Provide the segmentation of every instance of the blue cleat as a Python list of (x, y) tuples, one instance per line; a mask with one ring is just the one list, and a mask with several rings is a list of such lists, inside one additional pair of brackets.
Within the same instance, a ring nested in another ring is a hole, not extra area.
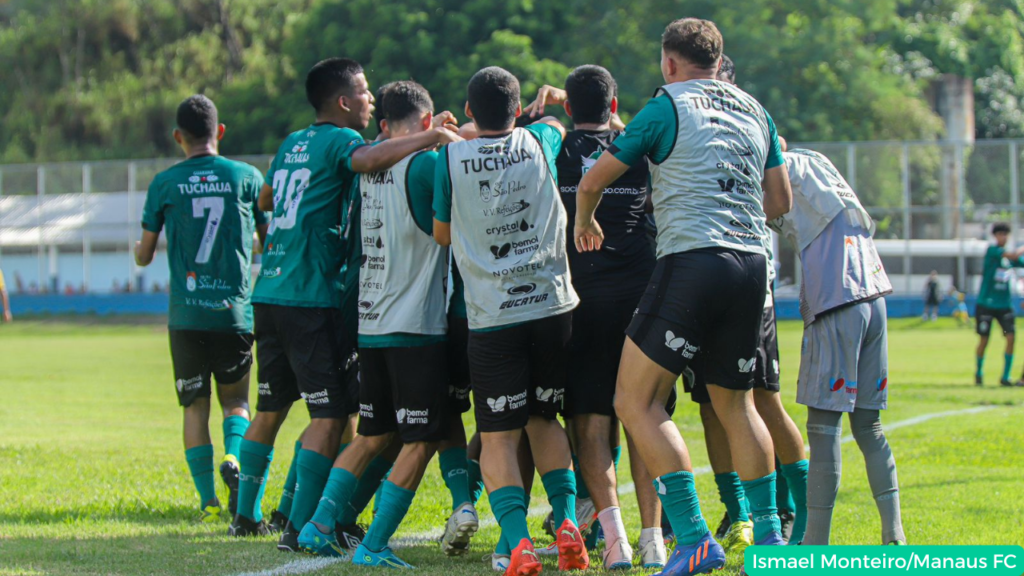
[(379, 552), (372, 552), (361, 543), (353, 554), (352, 564), (363, 566), (405, 569), (413, 569), (414, 567), (397, 557), (391, 549), (386, 547)]
[(689, 546), (677, 545), (669, 559), (663, 571), (655, 576), (690, 576), (722, 569), (725, 565), (726, 557), (724, 549), (712, 536), (709, 531), (699, 542)]
[(348, 558), (348, 553), (339, 543), (333, 529), (323, 530), (324, 527), (320, 526), (313, 522), (308, 522), (303, 528), (299, 534), (297, 540), (299, 549), (305, 553), (325, 557), (331, 557)]
[[(772, 533), (754, 544), (756, 546), (785, 546), (787, 544), (782, 535), (776, 532), (772, 532)], [(747, 576), (744, 565), (740, 572), (740, 576)], [(792, 545), (799, 545), (799, 543), (795, 543)]]

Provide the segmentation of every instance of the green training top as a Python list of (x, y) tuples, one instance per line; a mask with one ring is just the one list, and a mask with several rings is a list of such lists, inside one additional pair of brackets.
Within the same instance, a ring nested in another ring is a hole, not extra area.
[(251, 165), (214, 155), (206, 155), (185, 160), (158, 174), (148, 189), (142, 217), (142, 228), (157, 234), (166, 226), (167, 244), (171, 283), (169, 329), (245, 333), (252, 332), (252, 309), (250, 305), (251, 263), (255, 224), (266, 224), (266, 216), (255, 207), (263, 181), (263, 175)]
[(271, 165), (267, 178), (274, 190), (274, 218), (270, 225), (262, 266), (253, 294), (252, 302), (297, 307), (341, 307), (342, 269), (345, 263), (344, 245), (342, 238), (344, 199), (358, 180), (351, 169), (351, 154), (366, 143), (356, 131), (327, 123), (318, 123), (291, 134), (285, 139)]
[[(438, 154), (432, 150), (415, 155), (408, 166), (408, 202), (416, 225), (426, 234), (432, 235), (432, 208), (434, 184), (434, 175)], [(373, 348), (422, 346), (445, 341), (448, 336), (402, 333), (390, 333), (392, 334), (369, 335), (359, 334), (358, 341), (360, 347)], [(361, 242), (356, 241), (361, 246)]]
[(1005, 257), (1006, 248), (995, 245), (991, 245), (985, 252), (982, 281), (976, 305), (998, 310), (1011, 308), (1010, 282), (1013, 276), (1010, 268), (1024, 267), (1024, 259), (1012, 260)]

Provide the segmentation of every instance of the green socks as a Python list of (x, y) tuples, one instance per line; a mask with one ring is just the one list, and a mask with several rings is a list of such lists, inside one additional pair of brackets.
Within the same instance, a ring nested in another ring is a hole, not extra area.
[(730, 472), (728, 473), (715, 475), (715, 481), (718, 487), (721, 502), (726, 506), (727, 511), (731, 523), (749, 521), (749, 515), (748, 504), (743, 487), (737, 472)]
[(1001, 380), (1004, 381), (1009, 381), (1012, 368), (1014, 354), (1004, 354), (1004, 367), (1003, 374)]
[(225, 418), (222, 425), (225, 453), (238, 458), (240, 453), (240, 444), (251, 422), (247, 418), (237, 415), (233, 415)]
[(301, 449), (297, 457), (298, 461), (296, 490), (289, 518), (293, 526), (299, 531), (307, 523), (313, 514), (322, 495), (333, 465), (333, 459), (307, 449)]
[(200, 509), (204, 509), (209, 504), (217, 499), (214, 476), (214, 450), (211, 444), (186, 449), (185, 456), (194, 483), (200, 497)]
[(302, 443), (299, 439), (295, 444), (293, 458), (290, 465), (277, 510), (287, 518), (290, 514), (294, 496), (295, 487), (297, 480), (298, 453), (302, 448)]
[(685, 471), (674, 472), (654, 479), (653, 483), (660, 500), (674, 530), (678, 544), (684, 546), (693, 545), (703, 538), (709, 531), (701, 512), (693, 474)]
[(575, 479), (576, 489), (576, 496), (581, 499), (586, 499), (591, 497), (582, 475), (581, 469), (577, 455), (574, 453), (570, 456), (572, 457), (573, 471)]
[(258, 523), (262, 519), (261, 502), (269, 470), (273, 457), (273, 446), (259, 443), (243, 439), (240, 444), (240, 468), (237, 513)]
[(572, 470), (566, 469), (557, 469), (544, 474), (541, 479), (554, 513), (555, 526), (559, 528), (567, 518), (578, 526), (578, 522), (575, 514), (576, 498), (576, 478)]
[(467, 502), (471, 502), (468, 473), (468, 463), (465, 448), (451, 448), (439, 454), (438, 458), (442, 476), (452, 498), (452, 511), (456, 510), (459, 506)]
[[(776, 503), (776, 472), (772, 471), (769, 475), (755, 480), (742, 482), (749, 503), (749, 507), (754, 525), (754, 542), (758, 543), (774, 532), (781, 534), (781, 523), (777, 513)], [(678, 526), (674, 521), (672, 526)]]
[(391, 536), (395, 533), (408, 511), (415, 496), (414, 492), (397, 486), (389, 481), (384, 481), (382, 492), (382, 500), (377, 513), (362, 543), (370, 551), (379, 552), (387, 546)]
[[(340, 512), (347, 504), (356, 488), (358, 480), (352, 473), (342, 468), (332, 468), (322, 494), (311, 521), (332, 531), (340, 516)], [(296, 530), (301, 530), (302, 526), (295, 525)]]
[(807, 521), (807, 479), (809, 462), (805, 459), (791, 464), (781, 466), (780, 470), (789, 487), (789, 492), (795, 504), (795, 513), (790, 540), (795, 543), (802, 542), (806, 531)]
[(617, 474), (619, 463), (621, 458), (622, 450), (621, 446), (616, 446), (611, 449), (614, 470)]
[(790, 492), (786, 478), (781, 469), (781, 463), (776, 457), (775, 462), (775, 467), (777, 472), (776, 481), (776, 505), (779, 515), (784, 511), (791, 513), (796, 512), (796, 505), (793, 496)]
[(980, 377), (983, 375), (983, 371), (984, 357), (982, 356), (980, 357), (976, 357), (976, 376)]
[(492, 510), (498, 522), (502, 532), (502, 538), (508, 547), (507, 555), (524, 538), (529, 539), (530, 535), (527, 523), (527, 512), (525, 492), (523, 488), (515, 486), (508, 486), (496, 490), (490, 493), (489, 498)]
[(468, 481), (471, 498), (471, 503), (475, 506), (484, 492), (485, 488), (479, 461), (470, 459), (468, 461)]
[(389, 472), (393, 463), (377, 455), (370, 463), (360, 478), (355, 489), (350, 498), (339, 504), (341, 512), (339, 523), (344, 526), (354, 524), (382, 484), (382, 480)]

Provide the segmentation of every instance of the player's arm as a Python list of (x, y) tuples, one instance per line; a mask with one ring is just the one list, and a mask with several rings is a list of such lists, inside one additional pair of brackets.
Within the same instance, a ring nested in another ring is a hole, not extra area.
[[(544, 124), (556, 129), (560, 136), (560, 140), (564, 140), (566, 133), (564, 125), (556, 118), (551, 116), (546, 116), (531, 124)], [(556, 148), (555, 152), (557, 152)]]
[(453, 121), (417, 134), (401, 138), (391, 139), (373, 146), (362, 146), (352, 152), (350, 156), (350, 165), (353, 172), (360, 173), (378, 172), (389, 168), (411, 154), (420, 150), (446, 144), (460, 140), (456, 126)]
[(548, 85), (544, 85), (540, 89), (537, 96), (534, 101), (523, 110), (523, 115), (533, 118), (538, 118), (543, 116), (546, 106), (551, 105), (563, 105), (567, 100), (567, 94), (565, 90)]
[(578, 251), (583, 252), (600, 250), (603, 242), (603, 231), (595, 218), (596, 210), (600, 202), (605, 188), (617, 180), (629, 169), (629, 165), (619, 160), (611, 152), (606, 151), (599, 158), (595, 165), (589, 169), (578, 185), (576, 202), (577, 206), (574, 235), (575, 244)]
[(159, 236), (159, 232), (152, 232), (148, 230), (143, 230), (142, 239), (135, 244), (135, 261), (138, 266), (144, 267), (150, 264), (153, 260), (157, 246)]
[(786, 214), (792, 209), (793, 195), (788, 176), (788, 172), (784, 164), (765, 170), (762, 186), (764, 194), (763, 199), (763, 207), (767, 221), (772, 221)]
[(433, 213), (432, 235), (436, 242), (443, 247), (451, 246), (451, 222), (452, 200), (451, 182), (448, 170), (448, 148), (440, 148), (435, 165), (433, 195), (432, 205)]
[(442, 222), (434, 218), (433, 223), (433, 236), (435, 240), (440, 246), (447, 247), (451, 245), (451, 225), (447, 222)]
[(258, 197), (257, 206), (259, 210), (272, 213), (274, 209), (273, 189), (269, 184), (264, 183), (261, 188)]
[(11, 322), (13, 318), (10, 307), (9, 295), (4, 282), (2, 272), (0, 272), (0, 302), (2, 302), (3, 311), (3, 315), (2, 317), (4, 322)]

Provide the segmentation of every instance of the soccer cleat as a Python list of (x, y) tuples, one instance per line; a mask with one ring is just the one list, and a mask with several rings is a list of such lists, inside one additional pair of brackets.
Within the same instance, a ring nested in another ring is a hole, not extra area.
[(553, 538), (555, 538), (556, 528), (557, 528), (554, 523), (554, 514), (552, 510), (545, 518), (543, 522), (543, 526), (544, 530), (547, 534)]
[(301, 552), (297, 541), (298, 535), (298, 531), (296, 531), (291, 523), (286, 521), (285, 526), (279, 538), (277, 545), (277, 550), (284, 552), (292, 552), (296, 553)]
[(237, 513), (237, 507), (240, 469), (238, 461), (236, 457), (230, 454), (226, 454), (220, 464), (219, 471), (221, 478), (229, 490), (229, 497), (228, 510), (232, 517)]
[(727, 511), (723, 516), (723, 517), (719, 525), (714, 534), (715, 539), (719, 540), (723, 539), (726, 535), (732, 523)]
[(558, 546), (556, 541), (542, 548), (535, 549), (535, 553), (539, 556), (558, 556)]
[(201, 509), (201, 517), (200, 519), (202, 523), (214, 523), (220, 521), (222, 510), (217, 500), (213, 498), (206, 506)]
[(589, 557), (581, 534), (571, 520), (566, 519), (559, 528), (556, 541), (558, 549), (558, 567), (560, 571), (571, 570), (586, 570), (589, 566)]
[(362, 542), (366, 534), (366, 528), (357, 524), (352, 524), (346, 526), (336, 525), (335, 530), (336, 537), (339, 543), (345, 548), (349, 550), (355, 550)]
[(687, 546), (678, 545), (668, 560), (663, 571), (655, 576), (688, 576), (720, 569), (725, 565), (725, 551), (709, 532), (695, 544)]
[(641, 562), (644, 569), (652, 569), (656, 568), (660, 569), (665, 567), (667, 555), (665, 544), (661, 539), (652, 539), (642, 546), (640, 553)]
[[(795, 515), (791, 512), (787, 511), (780, 511), (778, 514), (781, 525), (781, 532), (784, 540), (788, 543), (793, 529), (793, 523), (795, 519)], [(727, 550), (728, 546), (726, 546)]]
[(305, 553), (319, 556), (344, 558), (348, 556), (348, 552), (339, 544), (334, 531), (316, 523), (309, 521), (298, 534), (297, 543), (300, 550)]
[(632, 549), (624, 538), (620, 538), (611, 544), (606, 542), (606, 546), (602, 553), (603, 564), (605, 570), (627, 570), (632, 568), (632, 559), (633, 553)]
[(721, 542), (721, 544), (727, 552), (735, 552), (741, 554), (749, 546), (753, 544), (753, 522), (749, 521), (741, 522), (734, 523), (730, 526)]
[(1003, 387), (1013, 387), (1014, 383), (1007, 379), (1001, 379), (1000, 382), (1000, 386)]
[(542, 568), (541, 562), (534, 550), (532, 542), (528, 539), (524, 537), (512, 552), (505, 572), (505, 576), (535, 576), (541, 572)]
[(440, 541), (443, 552), (448, 556), (458, 556), (464, 554), (468, 549), (471, 538), (479, 528), (479, 519), (475, 509), (471, 503), (465, 501), (449, 518)]
[(598, 524), (597, 520), (598, 514), (592, 499), (590, 498), (584, 498), (582, 499), (577, 499), (575, 509), (577, 522), (580, 534), (585, 537), (589, 534), (594, 527)]
[(981, 387), (979, 386), (983, 386), (983, 382), (982, 375), (978, 374), (976, 374), (975, 379), (975, 385)]
[(504, 573), (508, 568), (510, 562), (510, 558), (508, 555), (490, 554), (484, 557), (486, 559), (490, 559), (492, 570)]
[(356, 549), (353, 555), (352, 564), (362, 566), (407, 569), (413, 569), (414, 567), (397, 557), (391, 549), (387, 547), (378, 552), (369, 551), (362, 543)]
[(228, 531), (228, 536), (239, 537), (244, 537), (265, 536), (270, 534), (269, 528), (264, 518), (257, 522), (241, 515), (236, 515)]
[(288, 517), (278, 510), (275, 509), (270, 516), (270, 521), (268, 525), (271, 533), (283, 533), (288, 523)]
[[(786, 543), (778, 532), (773, 532), (761, 540), (754, 544), (758, 546), (785, 546)], [(740, 572), (740, 576), (747, 576), (744, 566)]]

